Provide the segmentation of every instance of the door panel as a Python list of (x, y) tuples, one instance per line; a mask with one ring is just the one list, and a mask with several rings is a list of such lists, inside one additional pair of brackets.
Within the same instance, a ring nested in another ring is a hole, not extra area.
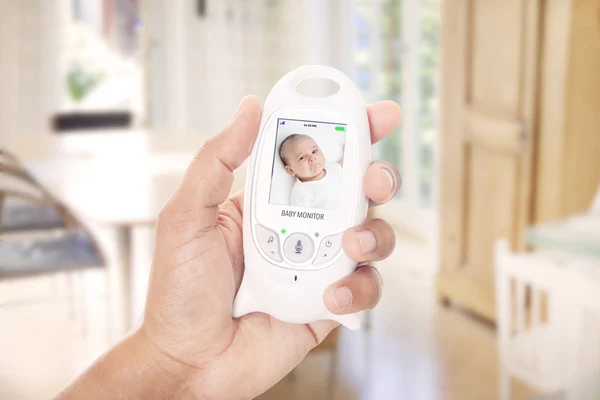
[(471, 2), (472, 12), (472, 24), (469, 39), (471, 50), (471, 63), (470, 68), (472, 72), (470, 82), (470, 103), (489, 110), (505, 113), (509, 116), (518, 116), (518, 111), (521, 88), (520, 76), (522, 72), (523, 27), (520, 23), (523, 19), (523, 0), (475, 0)]
[(467, 166), (468, 172), (467, 188), (466, 227), (465, 257), (462, 268), (472, 270), (472, 275), (489, 283), (493, 283), (493, 269), (489, 265), (492, 258), (493, 246), (498, 237), (510, 237), (513, 229), (517, 180), (517, 170), (514, 156), (480, 146), (475, 145), (470, 146)]
[(490, 116), (475, 110), (471, 107), (466, 110), (465, 117), (465, 125), (466, 141), (470, 143), (479, 145), (502, 152), (507, 152), (518, 153), (522, 151), (523, 147), (524, 132), (522, 123), (518, 120), (513, 120), (499, 117)]

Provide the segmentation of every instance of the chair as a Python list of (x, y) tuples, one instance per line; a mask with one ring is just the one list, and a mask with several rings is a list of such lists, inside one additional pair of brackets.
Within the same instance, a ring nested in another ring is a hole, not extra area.
[(105, 256), (91, 233), (75, 215), (32, 177), (13, 155), (0, 149), (0, 278), (5, 279), (89, 268), (103, 268), (106, 264)]
[[(110, 309), (108, 305), (108, 294), (103, 294), (106, 298), (105, 315), (101, 324), (107, 329), (105, 334), (89, 329), (95, 322), (88, 319), (93, 291), (86, 284), (87, 276), (83, 273), (92, 269), (104, 271), (103, 289), (108, 287), (107, 261), (104, 253), (90, 230), (62, 203), (58, 200), (29, 173), (14, 155), (0, 148), (0, 309), (23, 307), (34, 305), (56, 304), (62, 300), (68, 308), (68, 316), (73, 323), (69, 328), (77, 331), (79, 340), (70, 342), (76, 355), (76, 368), (84, 368), (96, 355), (98, 345), (90, 348), (94, 335), (110, 338)], [(57, 296), (58, 287), (65, 296)]]

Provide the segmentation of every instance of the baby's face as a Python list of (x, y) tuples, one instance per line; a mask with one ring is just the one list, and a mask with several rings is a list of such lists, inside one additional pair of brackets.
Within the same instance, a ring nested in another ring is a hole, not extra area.
[(315, 177), (322, 172), (326, 161), (325, 157), (316, 143), (311, 137), (303, 137), (295, 140), (284, 147), (284, 156), (288, 165), (285, 166), (286, 171), (292, 175), (297, 177), (302, 180), (307, 180)]

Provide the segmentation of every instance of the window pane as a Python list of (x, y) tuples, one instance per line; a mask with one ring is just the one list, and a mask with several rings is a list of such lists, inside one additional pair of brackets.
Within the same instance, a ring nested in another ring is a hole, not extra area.
[(419, 48), (420, 80), (420, 97), (421, 101), (419, 115), (420, 134), (419, 139), (419, 174), (418, 178), (420, 203), (426, 207), (431, 207), (433, 203), (437, 150), (436, 146), (438, 127), (438, 94), (440, 46), (441, 0), (420, 0), (420, 44)]
[[(381, 69), (380, 78), (382, 83), (380, 97), (386, 99), (395, 101), (402, 106), (402, 43), (401, 39), (402, 23), (402, 0), (387, 0), (382, 3), (379, 10), (381, 23), (379, 28), (380, 40), (380, 47)], [(402, 162), (402, 125), (381, 142), (379, 147), (381, 159), (388, 161), (401, 168)]]
[(376, 45), (373, 37), (373, 33), (376, 29), (376, 22), (374, 8), (370, 2), (359, 2), (356, 6), (354, 12), (356, 34), (355, 41), (354, 60), (356, 75), (356, 81), (359, 87), (363, 92), (368, 101), (372, 101), (371, 94), (375, 89), (374, 74), (376, 54)]
[[(401, 97), (401, 88), (400, 69), (401, 55), (399, 51), (401, 20), (400, 12), (401, 0), (388, 0), (381, 2), (377, 2), (370, 0), (356, 1), (354, 10), (356, 35), (355, 39), (354, 66), (356, 74), (355, 79), (363, 93), (367, 102), (373, 102), (383, 99), (391, 99), (400, 103)], [(399, 128), (388, 137), (375, 146), (376, 157), (386, 160), (400, 166), (401, 160), (401, 144), (400, 140), (401, 128)]]
[[(418, 202), (420, 206), (429, 207), (433, 205), (435, 182), (437, 128), (438, 116), (437, 104), (438, 98), (438, 78), (440, 43), (441, 0), (396, 0), (362, 1), (358, 0), (354, 3), (356, 33), (355, 42), (355, 62), (356, 80), (369, 102), (385, 99), (395, 100), (404, 110), (403, 100), (410, 101), (407, 97), (415, 98), (411, 108), (415, 115), (405, 116), (413, 121), (408, 132), (407, 124), (403, 124), (394, 132), (375, 146), (377, 157), (393, 163), (403, 170), (404, 162), (411, 160), (410, 170), (414, 172), (408, 179), (416, 183), (416, 193), (411, 193), (411, 201)], [(410, 88), (403, 88), (403, 79), (414, 79), (418, 93), (413, 96), (409, 93), (403, 93)], [(416, 63), (414, 57), (418, 57), (415, 78), (405, 76), (404, 69), (408, 68), (407, 62)], [(404, 21), (403, 17), (417, 19), (416, 31), (408, 37), (402, 37), (407, 28), (413, 33), (413, 27), (405, 25), (413, 20), (408, 19)], [(415, 15), (403, 16), (403, 9), (419, 10)]]

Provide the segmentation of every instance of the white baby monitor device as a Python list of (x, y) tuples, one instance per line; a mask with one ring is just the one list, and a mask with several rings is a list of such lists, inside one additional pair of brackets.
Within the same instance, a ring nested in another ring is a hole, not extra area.
[[(334, 320), (353, 330), (360, 328), (360, 320), (357, 314), (335, 315), (326, 308), (323, 299), (325, 290), (329, 285), (353, 272), (358, 265), (346, 256), (342, 248), (342, 236), (345, 230), (366, 220), (368, 201), (363, 190), (363, 177), (370, 163), (371, 142), (366, 104), (359, 90), (347, 76), (334, 68), (316, 65), (298, 67), (280, 79), (271, 91), (266, 100), (258, 135), (248, 162), (245, 192), (243, 230), (245, 269), (242, 282), (233, 305), (234, 318), (253, 312), (262, 312), (288, 323), (308, 323), (326, 319)], [(330, 82), (329, 86), (314, 84), (313, 88), (327, 90), (333, 85), (337, 90), (334, 94), (306, 93), (317, 80)]]

